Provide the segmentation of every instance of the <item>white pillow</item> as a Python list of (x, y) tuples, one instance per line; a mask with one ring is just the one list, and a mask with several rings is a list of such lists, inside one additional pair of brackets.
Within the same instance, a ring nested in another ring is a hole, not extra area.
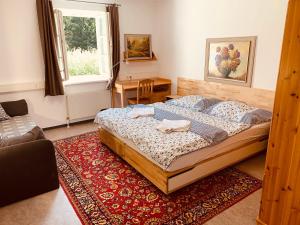
[(171, 105), (180, 106), (178, 107), (188, 108), (197, 111), (202, 111), (219, 102), (221, 101), (218, 99), (212, 98), (208, 98), (198, 95), (191, 95), (189, 96), (185, 96), (180, 98), (167, 101), (166, 104)]
[(173, 105), (186, 108), (191, 108), (193, 109), (196, 104), (203, 99), (204, 99), (204, 97), (199, 95), (190, 95), (188, 96), (180, 97), (180, 98), (167, 101), (166, 104), (171, 105)]
[(206, 113), (210, 115), (229, 120), (236, 122), (240, 122), (243, 117), (246, 113), (250, 112), (256, 109), (255, 107), (252, 107), (244, 103), (235, 101), (223, 101), (212, 106), (206, 110)]

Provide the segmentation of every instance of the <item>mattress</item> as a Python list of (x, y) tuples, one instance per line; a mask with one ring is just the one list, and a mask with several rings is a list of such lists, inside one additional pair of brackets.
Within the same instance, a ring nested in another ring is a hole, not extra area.
[(106, 127), (102, 126), (100, 127), (108, 131), (121, 140), (133, 149), (138, 152), (145, 157), (164, 170), (169, 172), (173, 172), (187, 167), (191, 167), (196, 164), (200, 162), (219, 155), (222, 155), (230, 152), (234, 149), (242, 146), (252, 142), (256, 140), (260, 140), (262, 137), (266, 137), (269, 133), (270, 126), (270, 122), (266, 122), (261, 124), (255, 125), (250, 128), (235, 135), (216, 145), (203, 148), (181, 156), (173, 160), (171, 164), (167, 168), (163, 168), (155, 161), (139, 150), (137, 146), (131, 141), (127, 139), (121, 137), (116, 133)]

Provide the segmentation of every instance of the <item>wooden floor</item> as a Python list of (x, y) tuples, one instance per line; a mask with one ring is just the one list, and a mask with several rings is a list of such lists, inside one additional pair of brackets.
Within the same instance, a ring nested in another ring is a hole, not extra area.
[[(60, 189), (44, 194), (1, 208), (0, 209), (0, 225), (77, 225), (81, 224), (77, 216), (64, 193), (61, 187)], [(255, 220), (258, 214), (261, 190), (259, 190), (217, 216), (210, 220), (204, 225), (254, 225), (256, 224)], [(69, 129), (64, 127), (46, 131), (46, 136), (52, 140), (55, 140), (76, 135), (97, 129), (96, 125), (92, 123), (86, 123), (73, 126)], [(261, 154), (237, 165), (236, 167), (251, 175), (261, 179), (263, 175), (265, 158), (265, 154)]]

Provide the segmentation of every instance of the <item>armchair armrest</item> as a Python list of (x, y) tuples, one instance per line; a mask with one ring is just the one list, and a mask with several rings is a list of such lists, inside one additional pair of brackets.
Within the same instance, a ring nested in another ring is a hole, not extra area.
[(1, 180), (0, 191), (0, 206), (1, 206), (20, 200), (40, 194), (58, 188), (59, 186), (54, 147), (51, 141), (45, 139), (39, 140), (11, 146), (2, 148), (0, 150), (0, 176)]

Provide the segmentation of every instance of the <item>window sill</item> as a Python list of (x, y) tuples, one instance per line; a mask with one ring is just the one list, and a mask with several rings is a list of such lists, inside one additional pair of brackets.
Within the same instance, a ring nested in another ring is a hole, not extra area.
[[(110, 77), (106, 76), (97, 75), (95, 76), (78, 76), (65, 81), (63, 81), (63, 85), (66, 86), (79, 85), (83, 84), (96, 83), (104, 83), (108, 82), (109, 78)], [(102, 77), (97, 77), (100, 76)]]

